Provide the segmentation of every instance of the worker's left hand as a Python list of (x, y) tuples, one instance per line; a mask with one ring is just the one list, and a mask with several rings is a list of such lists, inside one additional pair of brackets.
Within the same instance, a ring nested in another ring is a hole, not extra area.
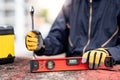
[(29, 32), (28, 32), (25, 39), (26, 48), (31, 51), (41, 50), (39, 49), (43, 48), (44, 48), (44, 46), (42, 36), (40, 32), (36, 30), (34, 30)]
[(82, 63), (87, 63), (87, 61), (89, 65), (89, 69), (98, 69), (98, 67), (103, 65), (105, 61), (106, 56), (109, 56), (109, 53), (106, 48), (99, 48), (97, 49), (85, 52), (82, 57)]

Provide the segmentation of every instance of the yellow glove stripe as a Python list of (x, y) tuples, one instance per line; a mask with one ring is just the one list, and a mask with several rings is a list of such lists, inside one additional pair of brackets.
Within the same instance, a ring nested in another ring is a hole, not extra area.
[(30, 42), (34, 42), (38, 43), (38, 39), (36, 38), (29, 38), (27, 37), (26, 41), (27, 39), (27, 43), (29, 41)]
[(36, 37), (36, 34), (33, 32), (28, 32), (27, 36), (34, 37)]
[(32, 47), (28, 47), (28, 50), (34, 50), (38, 47), (36, 46), (37, 47), (34, 46)]
[(37, 46), (37, 44), (32, 42), (27, 42), (27, 45), (31, 47), (32, 46)]
[(83, 53), (82, 59), (82, 63), (86, 63), (87, 62), (87, 58), (88, 58), (89, 51), (87, 52), (84, 54)]
[(95, 65), (98, 65), (100, 60), (101, 52), (99, 52), (97, 51), (95, 62)]
[(25, 46), (29, 49), (27, 50), (32, 49), (36, 49), (37, 47), (38, 46), (29, 45)]
[(94, 59), (95, 51), (91, 51), (89, 58), (89, 63), (91, 64), (92, 63), (93, 64), (94, 63)]
[(102, 57), (100, 63), (99, 67), (100, 66), (102, 66), (104, 62), (107, 55), (103, 53), (102, 52)]

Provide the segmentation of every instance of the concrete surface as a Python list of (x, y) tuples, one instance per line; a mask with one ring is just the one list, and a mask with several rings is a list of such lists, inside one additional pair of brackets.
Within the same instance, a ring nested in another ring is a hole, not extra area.
[[(24, 39), (19, 40), (21, 41), (16, 41), (15, 44), (15, 53), (16, 57), (14, 63), (10, 64), (0, 65), (0, 80), (120, 80), (120, 65), (115, 65), (113, 69), (109, 71), (105, 70), (92, 70), (76, 71), (67, 71), (55, 72), (51, 72), (35, 73), (30, 73), (29, 64), (29, 60), (33, 58), (32, 53), (32, 51), (28, 51), (25, 46)], [(63, 57), (66, 55), (64, 54), (56, 56), (51, 56), (54, 57)], [(46, 56), (41, 56), (44, 57)]]
[(0, 80), (119, 80), (120, 78), (120, 65), (113, 66), (115, 67), (113, 69), (108, 71), (109, 70), (92, 70), (76, 71), (67, 71), (55, 72), (51, 72), (35, 73), (30, 73), (29, 64), (29, 62), (30, 58), (17, 57), (17, 59), (16, 57), (14, 63), (2, 65), (0, 65)]

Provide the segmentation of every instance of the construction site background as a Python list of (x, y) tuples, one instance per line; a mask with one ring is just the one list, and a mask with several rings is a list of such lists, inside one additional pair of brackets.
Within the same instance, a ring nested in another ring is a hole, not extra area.
[(27, 50), (25, 46), (25, 36), (27, 32), (31, 31), (32, 27), (31, 25), (31, 21), (30, 10), (31, 6), (34, 6), (35, 11), (34, 18), (35, 25), (34, 25), (36, 30), (39, 30), (42, 34), (42, 35), (44, 39), (47, 35), (51, 27), (51, 26), (60, 10), (65, 0), (0, 0), (0, 24), (1, 26), (6, 25), (10, 25), (14, 27), (15, 37), (15, 55), (18, 56), (27, 57), (31, 57), (31, 54), (29, 54), (33, 52)]

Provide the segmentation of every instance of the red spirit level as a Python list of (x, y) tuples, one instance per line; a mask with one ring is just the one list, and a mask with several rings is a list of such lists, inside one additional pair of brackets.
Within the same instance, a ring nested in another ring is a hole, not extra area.
[[(67, 58), (49, 58), (35, 59), (30, 61), (30, 71), (33, 72), (45, 72), (56, 71), (60, 71), (75, 70), (87, 70), (88, 68), (88, 64), (82, 64), (81, 61), (81, 57), (71, 57)], [(105, 61), (105, 64), (102, 66), (97, 69), (108, 69), (113, 67), (113, 61), (111, 57), (107, 57)]]

